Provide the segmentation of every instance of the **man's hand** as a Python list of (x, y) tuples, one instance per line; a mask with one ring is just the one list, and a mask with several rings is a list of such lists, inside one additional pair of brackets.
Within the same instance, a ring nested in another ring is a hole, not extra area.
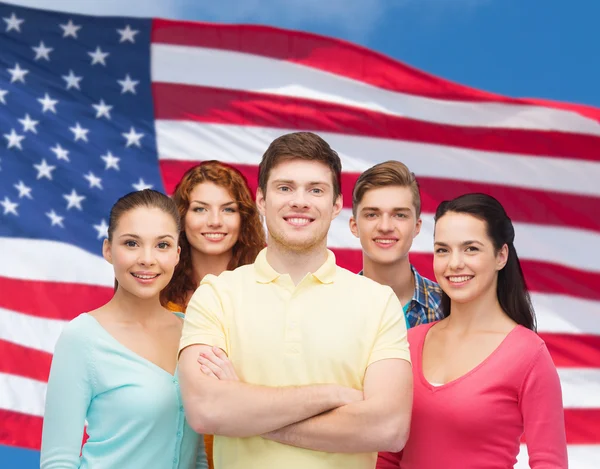
[(223, 350), (215, 346), (214, 345), (210, 351), (204, 351), (199, 353), (198, 360), (202, 372), (207, 376), (222, 380), (239, 381), (237, 374), (230, 360)]

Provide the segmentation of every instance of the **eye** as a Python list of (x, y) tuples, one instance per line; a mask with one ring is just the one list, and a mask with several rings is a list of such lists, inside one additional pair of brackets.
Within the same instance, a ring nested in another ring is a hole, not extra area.
[(318, 188), (314, 188), (310, 190), (312, 191), (311, 192), (315, 193), (316, 194), (322, 194), (324, 191), (322, 189)]
[(287, 192), (291, 191), (291, 188), (287, 186), (280, 186), (279, 185), (278, 190), (282, 192)]
[(235, 208), (231, 207), (226, 207), (224, 210), (224, 212), (232, 213), (236, 213), (238, 211)]
[(200, 207), (198, 206), (193, 208), (193, 212), (204, 212), (206, 209), (204, 207)]
[(126, 240), (124, 243), (125, 246), (130, 247), (132, 248), (137, 246), (137, 242), (133, 240)]
[(365, 218), (370, 219), (372, 219), (376, 217), (376, 213), (370, 212), (372, 213), (367, 213), (365, 214)]
[(404, 213), (401, 212), (396, 214), (396, 217), (404, 219), (406, 219), (409, 217)]
[(162, 250), (170, 247), (170, 243), (166, 242), (161, 242), (159, 243), (158, 244), (158, 248)]
[(447, 249), (445, 248), (437, 248), (435, 251), (436, 254), (442, 254), (447, 252)]
[(468, 246), (466, 249), (467, 252), (476, 252), (480, 250), (477, 247), (473, 246)]

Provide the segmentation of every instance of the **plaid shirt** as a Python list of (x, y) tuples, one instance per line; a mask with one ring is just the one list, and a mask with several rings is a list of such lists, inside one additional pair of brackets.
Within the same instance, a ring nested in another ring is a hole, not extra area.
[[(421, 276), (412, 264), (411, 269), (415, 278), (415, 289), (413, 297), (405, 313), (409, 326), (414, 327), (418, 325), (433, 322), (437, 320), (443, 319), (441, 308), (442, 291), (437, 283)], [(358, 275), (363, 275), (362, 270)]]

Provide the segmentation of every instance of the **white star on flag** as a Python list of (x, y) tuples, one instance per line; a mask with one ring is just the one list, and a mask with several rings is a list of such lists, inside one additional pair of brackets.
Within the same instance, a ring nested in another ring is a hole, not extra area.
[(108, 105), (103, 101), (105, 100), (99, 100), (101, 101), (97, 104), (92, 104), (92, 105), (96, 110), (97, 111), (96, 118), (105, 117), (111, 120), (110, 111), (113, 107), (112, 105)]
[(37, 134), (37, 130), (35, 126), (39, 124), (39, 121), (32, 120), (29, 115), (27, 113), (23, 119), (19, 119), (19, 121), (23, 126), (23, 130), (24, 132), (31, 131)]
[(88, 174), (84, 175), (84, 178), (89, 182), (90, 188), (90, 189), (96, 187), (100, 189), (102, 189), (101, 178), (100, 178), (96, 176), (90, 171)]
[(71, 19), (70, 19), (68, 23), (66, 25), (60, 24), (60, 26), (63, 30), (64, 31), (63, 35), (63, 39), (70, 36), (74, 38), (77, 38), (77, 33), (79, 29), (83, 26), (77, 25), (75, 25)]
[(34, 60), (38, 60), (42, 58), (48, 61), (50, 61), (49, 53), (53, 51), (55, 49), (46, 47), (43, 41), (40, 41), (40, 45), (37, 47), (32, 47), (32, 48), (36, 53)]
[(132, 80), (129, 75), (128, 73), (125, 78), (126, 79), (121, 80), (117, 80), (117, 81), (122, 87), (122, 89), (121, 94), (125, 94), (126, 92), (130, 92), (134, 94), (136, 94), (135, 85), (136, 87), (139, 83), (140, 82), (136, 80)]
[(62, 228), (64, 228), (63, 221), (64, 217), (60, 216), (53, 210), (49, 211), (51, 212), (44, 213), (50, 218), (51, 222), (51, 226), (59, 225)]
[(138, 182), (131, 185), (136, 191), (140, 191), (146, 189), (152, 189), (153, 187), (153, 185), (145, 183), (143, 179), (141, 177)]
[(98, 63), (102, 64), (103, 66), (107, 66), (105, 61), (106, 59), (110, 54), (106, 52), (102, 52), (101, 48), (98, 46), (96, 50), (93, 52), (88, 52), (88, 53), (92, 58), (92, 59), (91, 65), (94, 65)]
[(117, 31), (120, 35), (121, 36), (119, 42), (121, 43), (127, 41), (132, 42), (130, 43), (135, 43), (135, 41), (134, 36), (139, 33), (139, 30), (132, 30), (130, 26), (131, 25), (126, 25), (125, 29), (117, 29)]
[(75, 127), (70, 127), (69, 130), (74, 133), (74, 141), (82, 140), (86, 142), (88, 142), (87, 134), (89, 131), (89, 129), (82, 128), (79, 123), (80, 122), (77, 122)]
[(0, 89), (0, 101), (2, 104), (6, 104), (5, 96), (9, 93), (7, 92), (9, 91)]
[(142, 133), (136, 133), (134, 128), (132, 127), (131, 126), (129, 133), (122, 133), (122, 135), (126, 138), (127, 142), (126, 143), (126, 147), (129, 147), (133, 145), (137, 146), (137, 147), (141, 148), (141, 144), (140, 142), (141, 138), (145, 135)]
[(24, 184), (20, 179), (20, 181), (12, 187), (16, 188), (19, 192), (19, 198), (28, 197), (26, 198), (33, 199), (32, 195), (31, 194), (32, 189)]
[(68, 204), (67, 205), (67, 210), (69, 210), (74, 207), (81, 211), (82, 209), (81, 202), (87, 197), (77, 194), (77, 193), (74, 188), (70, 194), (63, 194), (63, 198), (67, 199)]
[(4, 200), (0, 201), (0, 205), (4, 206), (4, 210), (3, 214), (6, 215), (9, 213), (11, 213), (18, 216), (17, 208), (19, 204), (11, 202), (9, 198), (5, 196)]
[(25, 69), (21, 69), (18, 63), (16, 63), (14, 68), (12, 69), (7, 69), (7, 70), (11, 75), (11, 81), (9, 82), (13, 83), (18, 81), (24, 83), (25, 83), (25, 75), (29, 73), (29, 71)]
[(7, 140), (8, 141), (7, 145), (7, 149), (11, 148), (16, 147), (20, 150), (22, 150), (22, 147), (21, 142), (25, 137), (25, 136), (17, 134), (15, 130), (11, 128), (11, 133), (9, 134), (4, 134), (4, 136)]
[(37, 169), (38, 173), (36, 179), (40, 179), (44, 177), (50, 180), (52, 180), (52, 171), (56, 169), (56, 166), (54, 166), (48, 165), (45, 159), (42, 159), (41, 163), (36, 165), (34, 163), (33, 167)]
[(51, 98), (48, 93), (45, 93), (44, 97), (42, 98), (38, 98), (38, 100), (42, 105), (42, 112), (50, 111), (56, 114), (56, 110), (55, 106), (60, 101), (51, 99)]
[(10, 18), (3, 18), (7, 25), (5, 32), (8, 32), (14, 29), (18, 32), (21, 32), (20, 28), (21, 24), (26, 20), (17, 18), (14, 12), (13, 12)]
[(101, 159), (104, 160), (104, 161), (106, 165), (105, 170), (107, 170), (111, 168), (115, 169), (118, 171), (120, 170), (119, 166), (119, 162), (120, 158), (114, 156), (109, 150), (106, 155), (101, 156)]
[(67, 90), (68, 90), (73, 87), (79, 90), (80, 90), (80, 86), (79, 82), (81, 81), (83, 77), (74, 75), (74, 71), (70, 70), (68, 75), (62, 76), (62, 78), (66, 81), (67, 85)]
[(64, 161), (70, 162), (70, 160), (68, 156), (69, 152), (69, 151), (61, 147), (61, 145), (57, 143), (55, 147), (50, 148), (51, 151), (54, 152), (58, 160), (66, 160)]
[(108, 236), (108, 226), (105, 220), (103, 219), (102, 219), (100, 224), (98, 225), (93, 225), (94, 229), (96, 229), (98, 233), (97, 239), (101, 239), (109, 237)]

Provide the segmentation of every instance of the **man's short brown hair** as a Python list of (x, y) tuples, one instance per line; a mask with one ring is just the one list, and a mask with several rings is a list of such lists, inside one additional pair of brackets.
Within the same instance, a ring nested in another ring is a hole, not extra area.
[(363, 172), (359, 177), (354, 187), (353, 191), (352, 210), (355, 217), (356, 211), (366, 192), (372, 189), (376, 188), (392, 186), (408, 187), (411, 191), (413, 198), (413, 203), (417, 218), (419, 218), (421, 213), (421, 203), (419, 186), (415, 176), (404, 164), (398, 161), (391, 160), (376, 165)]
[(311, 132), (296, 132), (283, 135), (273, 141), (265, 152), (259, 165), (259, 171), (258, 184), (262, 192), (266, 195), (266, 188), (269, 175), (271, 170), (278, 164), (284, 161), (298, 159), (321, 162), (327, 165), (331, 169), (334, 194), (334, 202), (341, 193), (341, 161), (336, 151), (333, 150), (328, 143), (319, 136)]

